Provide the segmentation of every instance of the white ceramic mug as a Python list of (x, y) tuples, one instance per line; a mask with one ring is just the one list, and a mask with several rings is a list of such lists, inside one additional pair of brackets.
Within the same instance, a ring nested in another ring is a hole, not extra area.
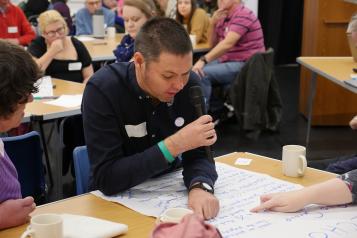
[(189, 214), (193, 214), (193, 211), (189, 209), (185, 208), (169, 208), (166, 210), (158, 217), (157, 222), (157, 223), (166, 222), (179, 223), (183, 217)]
[(304, 146), (296, 145), (286, 145), (284, 146), (283, 147), (282, 153), (283, 173), (284, 175), (292, 177), (299, 177), (303, 176), (307, 167), (306, 153), (306, 149)]
[(32, 218), (30, 224), (27, 229), (22, 235), (21, 238), (31, 237), (36, 238), (63, 238), (63, 220), (61, 216), (57, 214), (39, 214), (41, 215), (37, 215)]
[(195, 47), (196, 45), (196, 35), (190, 34), (190, 36), (189, 34), (190, 38), (192, 44), (192, 47)]
[(115, 38), (116, 34), (116, 30), (115, 27), (107, 27), (106, 31), (107, 29), (107, 37), (110, 38)]

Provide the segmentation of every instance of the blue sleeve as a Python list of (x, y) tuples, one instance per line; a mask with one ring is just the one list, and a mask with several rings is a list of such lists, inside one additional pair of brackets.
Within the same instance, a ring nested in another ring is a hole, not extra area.
[(107, 25), (107, 27), (111, 27), (115, 25), (115, 16), (114, 12), (106, 9), (105, 14), (105, 19), (106, 17), (105, 21)]
[(88, 31), (86, 28), (89, 28), (86, 26), (90, 23), (87, 23), (87, 20), (85, 16), (85, 12), (80, 10), (79, 10), (76, 15), (75, 18), (76, 31), (76, 35), (89, 35), (93, 33), (89, 32)]

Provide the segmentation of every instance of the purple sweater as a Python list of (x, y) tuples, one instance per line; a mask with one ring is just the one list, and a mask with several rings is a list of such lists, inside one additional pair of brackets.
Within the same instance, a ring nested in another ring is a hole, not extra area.
[(0, 138), (0, 203), (9, 199), (17, 199), (22, 198), (21, 191), (20, 183), (19, 183), (16, 169), (6, 153), (3, 148), (3, 143)]

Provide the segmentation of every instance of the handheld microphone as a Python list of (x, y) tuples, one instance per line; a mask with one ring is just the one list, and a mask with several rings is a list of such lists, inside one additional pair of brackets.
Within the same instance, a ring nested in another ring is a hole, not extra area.
[[(189, 94), (191, 102), (195, 109), (197, 117), (201, 117), (203, 115), (207, 114), (207, 111), (205, 102), (202, 90), (200, 86), (193, 86), (189, 88)], [(214, 161), (211, 148), (210, 146), (205, 146), (205, 148), (206, 154), (209, 160)]]

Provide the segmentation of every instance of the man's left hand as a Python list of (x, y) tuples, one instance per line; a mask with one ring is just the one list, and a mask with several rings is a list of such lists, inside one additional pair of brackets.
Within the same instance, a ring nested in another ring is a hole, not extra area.
[(219, 202), (217, 198), (214, 195), (199, 188), (194, 188), (189, 192), (188, 199), (188, 204), (189, 208), (193, 210), (195, 214), (196, 214), (202, 217), (206, 220), (216, 217), (219, 211)]

